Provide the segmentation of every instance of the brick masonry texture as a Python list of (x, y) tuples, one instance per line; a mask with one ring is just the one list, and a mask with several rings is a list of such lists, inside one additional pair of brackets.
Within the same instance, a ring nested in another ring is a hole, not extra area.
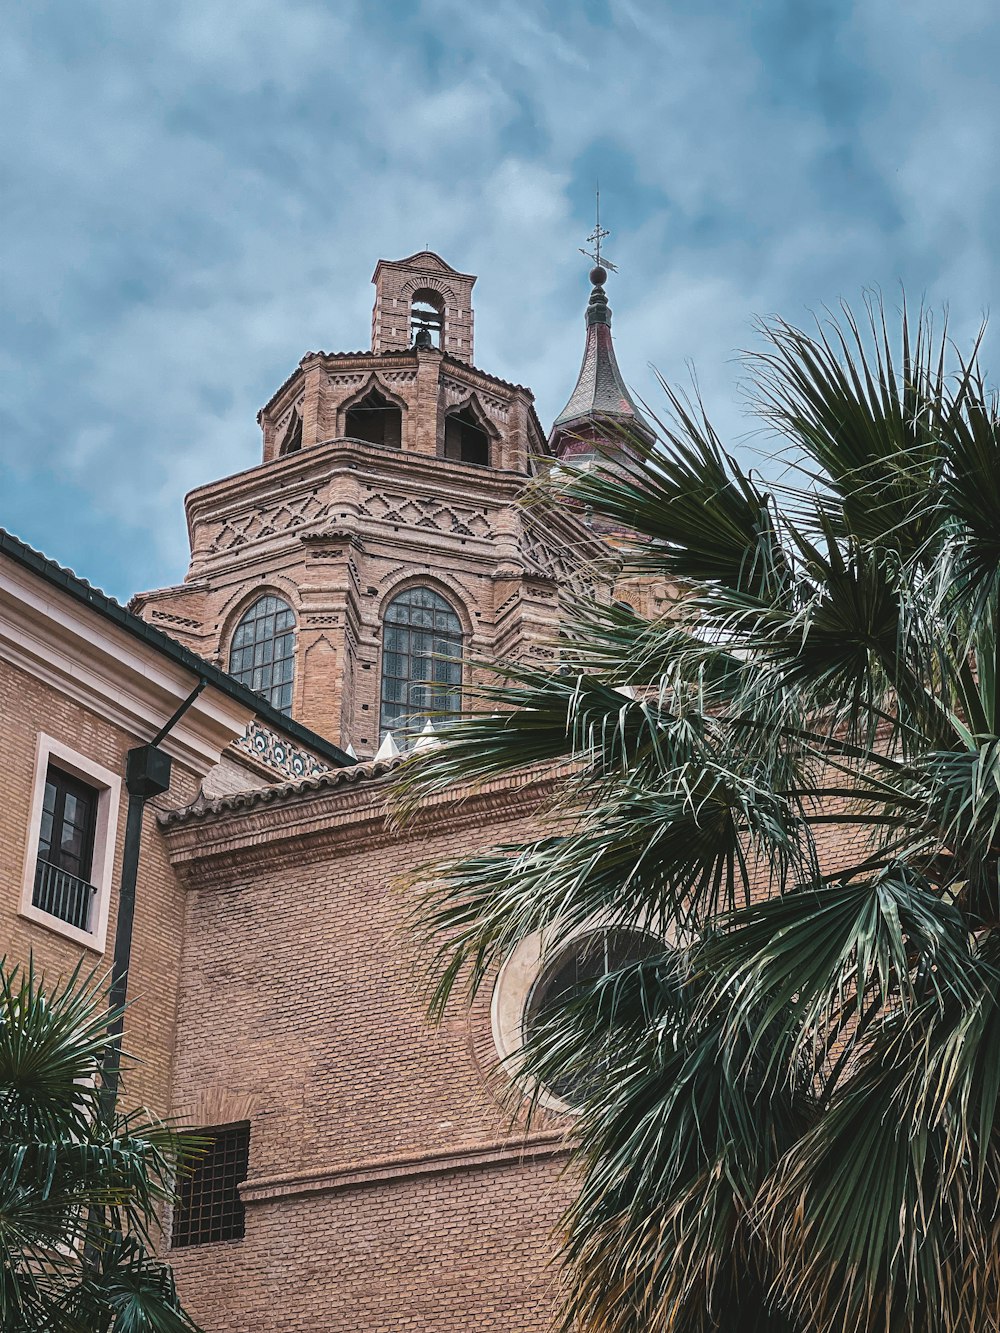
[[(404, 929), (411, 896), (402, 875), (425, 861), (479, 847), (484, 809), (438, 812), (434, 829), (393, 834), (383, 825), (382, 782), (375, 782), (345, 811), (340, 791), (306, 792), (284, 830), (275, 830), (271, 816), (238, 809), (203, 822), (190, 842), (188, 825), (168, 826), (166, 835), (192, 891), (180, 1002), (175, 1094), (177, 1111), (207, 1124), (237, 1118), (246, 1107), (252, 1124), (246, 1239), (173, 1253), (182, 1292), (209, 1329), (385, 1328), (542, 1329), (553, 1305), (552, 1232), (569, 1197), (558, 1118), (526, 1132), (499, 1094), (486, 1002), (469, 1013), (457, 1006), (438, 1027), (427, 1024), (421, 958)], [(528, 835), (535, 822), (497, 792), (486, 797), (491, 823), (502, 838)]]
[(212, 1247), (211, 1260), (194, 1249), (173, 1255), (183, 1293), (214, 1333), (315, 1333), (394, 1332), (403, 1329), (419, 1333), (503, 1329), (523, 1333), (544, 1329), (555, 1305), (555, 1275), (543, 1259), (549, 1249), (551, 1230), (563, 1202), (563, 1184), (547, 1163), (491, 1172), (455, 1172), (322, 1197), (250, 1207), (246, 1239)]
[[(5, 777), (5, 798), (0, 809), (0, 949), (10, 960), (26, 961), (30, 955), (46, 980), (65, 979), (80, 960), (102, 974), (110, 971), (117, 912), (117, 893), (113, 893), (105, 954), (85, 949), (41, 925), (18, 915), (27, 846), (37, 738), (43, 732), (113, 771), (123, 773), (126, 750), (147, 738), (134, 735), (98, 716), (57, 689), (0, 660), (0, 699), (4, 700), (4, 724), (0, 731), (0, 759)], [(186, 899), (157, 830), (156, 809), (161, 802), (149, 802), (145, 816), (130, 986), (131, 1006), (126, 1018), (124, 1049), (138, 1058), (126, 1074), (126, 1100), (165, 1115), (170, 1107), (170, 1075), (176, 1030), (176, 1005)], [(194, 799), (198, 790), (197, 777), (175, 761), (170, 796), (171, 803)], [(121, 801), (114, 855), (114, 887), (119, 884), (127, 804)]]

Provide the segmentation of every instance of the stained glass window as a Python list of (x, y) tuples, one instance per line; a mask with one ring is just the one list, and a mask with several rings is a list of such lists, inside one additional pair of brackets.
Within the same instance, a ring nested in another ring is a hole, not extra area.
[(294, 640), (295, 618), (291, 608), (284, 600), (272, 595), (266, 595), (253, 604), (237, 625), (231, 645), (229, 672), (239, 681), (261, 695), (284, 714), (291, 714), (292, 686), (294, 674)]
[(407, 590), (390, 603), (384, 614), (380, 734), (418, 731), (428, 717), (445, 712), (456, 712), (461, 708), (462, 652), (462, 628), (457, 614), (444, 598), (430, 588), (416, 587)]

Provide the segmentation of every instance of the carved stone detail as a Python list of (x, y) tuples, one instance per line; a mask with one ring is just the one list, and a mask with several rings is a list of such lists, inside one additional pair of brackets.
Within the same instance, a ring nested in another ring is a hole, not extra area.
[(294, 499), (283, 500), (276, 504), (235, 516), (227, 521), (208, 548), (210, 553), (238, 548), (318, 520), (326, 513), (327, 507), (312, 492)]
[(396, 496), (386, 493), (371, 496), (362, 504), (362, 513), (379, 522), (449, 533), (469, 537), (487, 537), (491, 530), (484, 509), (414, 497)]

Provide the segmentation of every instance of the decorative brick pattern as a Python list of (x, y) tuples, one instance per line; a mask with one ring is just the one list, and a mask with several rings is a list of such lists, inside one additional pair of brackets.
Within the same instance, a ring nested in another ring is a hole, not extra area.
[[(373, 344), (371, 352), (308, 355), (259, 415), (264, 438), (261, 466), (195, 490), (186, 500), (193, 558), (183, 585), (137, 596), (134, 607), (152, 621), (170, 617), (171, 632), (196, 652), (227, 664), (235, 625), (254, 597), (272, 592), (293, 607), (297, 624), (292, 717), (366, 759), (378, 749), (383, 610), (407, 580), (421, 580), (450, 603), (463, 625), (463, 654), (466, 664), (504, 657), (551, 658), (558, 624), (560, 591), (611, 593), (616, 557), (573, 509), (560, 508), (540, 520), (518, 502), (546, 447), (529, 390), (489, 375), (471, 364), (471, 291), (474, 280), (425, 253), (377, 268)], [(400, 449), (346, 437), (347, 408), (373, 388), (402, 410)], [(432, 287), (434, 274), (445, 303), (444, 348), (413, 348), (400, 331), (413, 292)], [(468, 406), (490, 437), (490, 467), (444, 458), (446, 414)], [(302, 422), (301, 448), (281, 454), (293, 410)], [(467, 665), (464, 686), (477, 682), (483, 672)]]

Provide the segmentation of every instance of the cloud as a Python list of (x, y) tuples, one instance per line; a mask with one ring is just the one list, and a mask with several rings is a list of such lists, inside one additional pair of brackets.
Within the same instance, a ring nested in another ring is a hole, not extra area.
[(752, 341), (751, 315), (778, 311), (794, 319), (874, 284), (950, 302), (958, 336), (966, 336), (997, 289), (997, 187), (991, 170), (1000, 104), (994, 79), (1000, 22), (985, 0), (943, 20), (926, 1), (757, 5), (649, 0), (522, 0), (349, 3), (345, 0), (180, 0), (171, 7), (93, 0), (85, 6), (16, 6), (8, 18), (0, 59), (0, 174), (6, 199), (0, 269), (5, 308), (0, 327), (0, 521), (119, 594), (181, 578), (187, 557), (181, 498), (188, 488), (258, 461), (257, 409), (307, 350), (367, 345), (374, 262), (430, 245), (458, 268), (477, 273), (477, 358), (487, 369), (534, 387), (543, 420), (557, 414), (574, 381), (582, 344), (587, 265), (576, 249), (591, 226), (594, 177), (599, 175), (618, 273), (610, 289), (620, 361), (638, 393), (656, 401), (651, 363), (675, 381), (693, 360), (707, 405), (729, 437), (745, 432), (734, 351)]

